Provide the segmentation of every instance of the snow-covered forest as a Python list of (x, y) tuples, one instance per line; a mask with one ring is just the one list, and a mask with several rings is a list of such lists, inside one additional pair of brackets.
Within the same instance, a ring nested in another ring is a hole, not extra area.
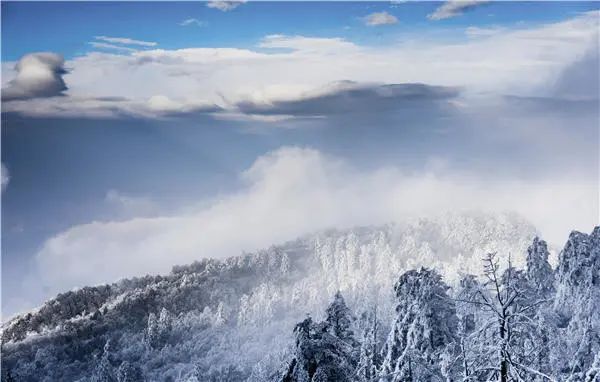
[(187, 266), (178, 266), (167, 276), (148, 276), (63, 293), (32, 312), (14, 317), (2, 326), (2, 381), (355, 381), (600, 381), (600, 226), (589, 234), (572, 231), (563, 248), (549, 248), (531, 225), (515, 215), (462, 214), (433, 219), (418, 219), (385, 226), (321, 232), (261, 251), (221, 261), (206, 259)]

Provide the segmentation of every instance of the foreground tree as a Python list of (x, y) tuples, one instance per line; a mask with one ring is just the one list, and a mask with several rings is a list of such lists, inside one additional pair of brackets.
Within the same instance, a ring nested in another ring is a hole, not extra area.
[(442, 380), (446, 379), (441, 367), (441, 361), (446, 349), (456, 342), (457, 319), (454, 301), (446, 294), (449, 288), (442, 280), (441, 276), (437, 272), (422, 267), (419, 271), (411, 270), (402, 275), (394, 287), (398, 304), (396, 309), (397, 315), (384, 348), (384, 359), (380, 376), (381, 380), (394, 382), (405, 381)]
[(484, 259), (484, 283), (473, 291), (464, 301), (477, 306), (482, 318), (478, 326), (469, 336), (468, 341), (477, 347), (471, 354), (472, 372), (469, 377), (475, 380), (498, 380), (502, 382), (540, 379), (552, 379), (548, 375), (531, 367), (535, 362), (538, 353), (544, 348), (537, 335), (539, 331), (538, 322), (535, 318), (538, 307), (547, 300), (538, 298), (525, 273), (512, 267), (509, 259), (509, 266), (501, 275), (499, 263), (494, 254), (488, 254)]

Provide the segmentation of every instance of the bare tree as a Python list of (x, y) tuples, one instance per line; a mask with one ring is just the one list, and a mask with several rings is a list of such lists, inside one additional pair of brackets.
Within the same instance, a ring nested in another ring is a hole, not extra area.
[(538, 326), (535, 315), (538, 306), (547, 300), (537, 299), (524, 272), (513, 268), (509, 258), (509, 267), (502, 273), (495, 253), (490, 253), (483, 260), (484, 264), (483, 269), (484, 282), (471, 289), (471, 293), (456, 300), (475, 305), (481, 316), (476, 329), (472, 331), (467, 340), (473, 345), (469, 352), (463, 351), (464, 380), (497, 380), (501, 382), (530, 380), (534, 379), (553, 380), (549, 376), (528, 366), (539, 350), (539, 340), (536, 335)]

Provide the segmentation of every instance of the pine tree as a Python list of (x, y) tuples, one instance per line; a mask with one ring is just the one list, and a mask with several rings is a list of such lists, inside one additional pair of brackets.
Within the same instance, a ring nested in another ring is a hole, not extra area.
[(447, 295), (448, 287), (437, 272), (422, 267), (419, 271), (411, 270), (402, 275), (394, 287), (398, 300), (398, 304), (396, 309), (397, 315), (390, 334), (384, 348), (385, 357), (381, 372), (381, 379), (387, 381), (417, 381), (443, 378), (440, 362), (443, 353), (447, 347), (456, 341), (457, 321), (454, 301)]
[(327, 309), (327, 319), (317, 324), (309, 317), (295, 326), (294, 332), (296, 340), (293, 357), (282, 378), (282, 382), (326, 382), (331, 381), (348, 382), (353, 381), (357, 360), (358, 344), (352, 330), (353, 316), (339, 292)]
[(357, 345), (352, 328), (355, 319), (351, 311), (347, 306), (341, 293), (338, 291), (335, 295), (333, 300), (328, 307), (326, 311), (327, 317), (325, 321), (331, 334), (343, 341), (348, 342), (352, 347)]

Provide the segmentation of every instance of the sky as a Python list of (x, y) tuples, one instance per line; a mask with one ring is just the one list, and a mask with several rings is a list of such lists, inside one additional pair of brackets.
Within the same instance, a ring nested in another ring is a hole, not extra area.
[(78, 287), (116, 281), (120, 278), (168, 272), (172, 266), (208, 257), (223, 258), (268, 247), (321, 229), (383, 224), (415, 216), (464, 211), (514, 211), (529, 220), (550, 244), (560, 248), (572, 228), (588, 232), (599, 223), (599, 4), (595, 2), (252, 2), (213, 1), (209, 2), (2, 2), (2, 317), (36, 307), (53, 295)]

